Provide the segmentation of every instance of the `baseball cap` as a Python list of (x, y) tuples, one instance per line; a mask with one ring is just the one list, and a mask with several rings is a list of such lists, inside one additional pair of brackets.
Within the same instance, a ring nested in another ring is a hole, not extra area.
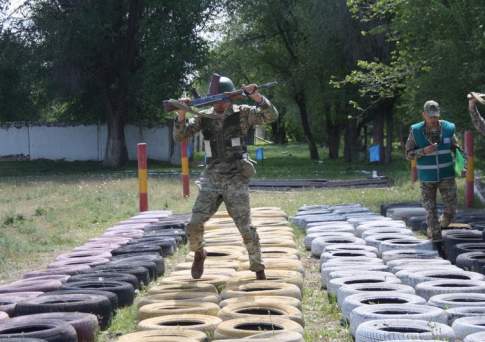
[(439, 117), (440, 115), (440, 109), (439, 105), (436, 101), (430, 100), (424, 103), (424, 112), (425, 112), (431, 117)]

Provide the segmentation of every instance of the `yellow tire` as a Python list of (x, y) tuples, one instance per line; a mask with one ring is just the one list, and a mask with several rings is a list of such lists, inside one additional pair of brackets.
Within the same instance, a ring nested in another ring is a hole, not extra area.
[(226, 306), (219, 311), (218, 315), (223, 321), (241, 318), (261, 317), (265, 318), (270, 317), (287, 318), (303, 326), (304, 326), (303, 316), (301, 311), (293, 306), (282, 303), (278, 303), (275, 299), (272, 303), (268, 300), (265, 304), (252, 302), (230, 304)]
[[(303, 277), (301, 273), (295, 271), (283, 270), (275, 270), (269, 269), (265, 271), (267, 280), (269, 281), (293, 284), (297, 286), (302, 290), (303, 284)], [(240, 284), (256, 281), (255, 273), (250, 271), (239, 271), (227, 281), (226, 286), (228, 288), (230, 288)]]
[(151, 318), (161, 316), (179, 314), (199, 314), (204, 315), (217, 316), (220, 309), (219, 305), (212, 303), (205, 303), (198, 301), (187, 301), (167, 300), (151, 304), (145, 305), (139, 308), (138, 316), (140, 321)]
[(207, 303), (211, 303), (218, 304), (220, 300), (220, 296), (211, 292), (195, 292), (180, 291), (176, 292), (163, 293), (141, 297), (137, 302), (138, 307), (163, 301), (171, 300), (182, 301), (195, 301)]
[(219, 306), (223, 308), (228, 305), (233, 304), (246, 303), (254, 303), (258, 304), (275, 303), (273, 302), (281, 303), (295, 307), (301, 311), (302, 309), (302, 305), (301, 300), (293, 297), (285, 296), (258, 296), (246, 295), (248, 296), (230, 298), (220, 301)]
[(303, 327), (297, 323), (288, 319), (281, 318), (272, 316), (270, 317), (255, 316), (253, 317), (236, 319), (225, 321), (219, 324), (214, 334), (216, 338), (226, 339), (231, 338), (242, 338), (261, 333), (261, 331), (293, 331), (304, 335)]
[(301, 300), (302, 297), (300, 288), (294, 284), (278, 283), (270, 281), (256, 281), (251, 283), (243, 284), (238, 285), (231, 288), (226, 288), (221, 294), (221, 299), (223, 300), (236, 297), (244, 297), (249, 295), (254, 296), (283, 296), (292, 297)]
[(207, 341), (207, 335), (202, 331), (179, 329), (167, 329), (161, 330), (153, 330), (141, 331), (124, 335), (118, 338), (117, 342), (172, 342), (176, 341), (193, 342), (203, 342)]
[(153, 330), (181, 328), (185, 330), (195, 330), (204, 332), (209, 335), (213, 334), (216, 328), (222, 321), (221, 319), (215, 316), (191, 314), (187, 314), (183, 315), (169, 315), (151, 318), (138, 322), (138, 330)]
[[(263, 262), (267, 270), (286, 270), (295, 271), (304, 274), (304, 269), (303, 265), (301, 261), (297, 259), (289, 259), (269, 258), (265, 259), (263, 256)], [(249, 270), (249, 262), (245, 261), (246, 262), (240, 262), (239, 270), (242, 271)]]
[(214, 285), (207, 283), (198, 283), (194, 282), (188, 283), (182, 283), (168, 283), (155, 286), (148, 289), (147, 293), (150, 295), (165, 293), (180, 292), (180, 291), (201, 292), (209, 292), (214, 294), (218, 294), (218, 291)]

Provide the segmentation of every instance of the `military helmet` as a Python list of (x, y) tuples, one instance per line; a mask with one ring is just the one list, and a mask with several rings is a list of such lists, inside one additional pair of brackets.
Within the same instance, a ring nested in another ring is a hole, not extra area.
[(220, 93), (229, 92), (235, 91), (236, 89), (232, 81), (232, 80), (227, 77), (221, 76), (219, 80), (219, 91)]

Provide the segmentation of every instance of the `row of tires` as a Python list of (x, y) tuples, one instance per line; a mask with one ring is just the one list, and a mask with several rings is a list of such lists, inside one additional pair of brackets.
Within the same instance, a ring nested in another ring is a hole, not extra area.
[(34, 339), (38, 341), (81, 342), (94, 342), (99, 329), (104, 330), (109, 326), (118, 308), (133, 305), (136, 292), (165, 273), (164, 257), (173, 254), (178, 245), (185, 243), (185, 226), (186, 216), (177, 216), (165, 211), (153, 211), (143, 213), (108, 228), (102, 236), (95, 238), (67, 253), (61, 254), (43, 270), (25, 273), (22, 279), (0, 286), (0, 341), (6, 340), (10, 341)]
[(304, 321), (301, 304), (304, 269), (297, 252), (292, 229), (288, 224), (286, 214), (277, 208), (254, 208), (251, 213), (253, 225), (257, 227), (268, 281), (256, 281), (254, 272), (249, 271), (248, 255), (240, 234), (227, 213), (219, 212), (205, 226), (205, 249), (207, 254), (203, 276), (198, 281), (191, 278), (190, 269), (194, 256), (192, 252), (188, 254), (185, 261), (177, 264), (169, 276), (162, 278), (155, 286), (148, 288), (146, 296), (137, 301), (139, 321), (137, 327), (139, 331), (120, 337), (119, 342), (145, 341), (150, 336), (150, 341), (168, 341), (167, 336), (173, 337), (170, 341), (229, 341), (302, 342)]
[[(404, 222), (374, 214), (357, 205), (350, 205), (348, 219), (340, 221), (324, 221), (301, 224), (300, 227), (306, 230), (305, 245), (312, 255), (320, 259), (322, 287), (326, 289), (330, 299), (336, 302), (341, 309), (343, 318), (357, 341), (398, 341), (410, 339), (454, 341), (459, 340), (474, 341), (483, 339), (485, 320), (485, 284), (482, 274), (466, 271), (439, 257), (429, 241), (417, 239)], [(313, 208), (311, 214), (307, 215), (305, 207), (296, 215), (301, 217), (316, 215)], [(326, 207), (324, 215), (333, 215), (332, 208)]]

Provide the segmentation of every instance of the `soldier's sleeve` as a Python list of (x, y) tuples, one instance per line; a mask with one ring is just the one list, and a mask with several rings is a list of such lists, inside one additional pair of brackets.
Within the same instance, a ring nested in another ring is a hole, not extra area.
[(256, 106), (241, 106), (241, 111), (245, 113), (247, 116), (248, 123), (250, 126), (259, 125), (267, 123), (271, 123), (277, 119), (279, 114), (277, 110), (274, 106), (267, 98), (263, 96), (263, 100), (261, 104)]
[(174, 121), (174, 127), (173, 134), (174, 140), (179, 141), (183, 140), (184, 138), (188, 138), (194, 135), (201, 130), (201, 117), (193, 117), (195, 118), (186, 119), (185, 122), (179, 122), (176, 118)]
[(475, 104), (474, 108), (469, 108), (469, 112), (470, 114), (471, 120), (474, 126), (481, 134), (485, 135), (485, 120), (481, 115), (478, 110), (478, 109)]
[(409, 160), (415, 160), (423, 156), (424, 154), (423, 149), (418, 147), (415, 141), (415, 139), (411, 129), (405, 145), (406, 153), (406, 158)]

